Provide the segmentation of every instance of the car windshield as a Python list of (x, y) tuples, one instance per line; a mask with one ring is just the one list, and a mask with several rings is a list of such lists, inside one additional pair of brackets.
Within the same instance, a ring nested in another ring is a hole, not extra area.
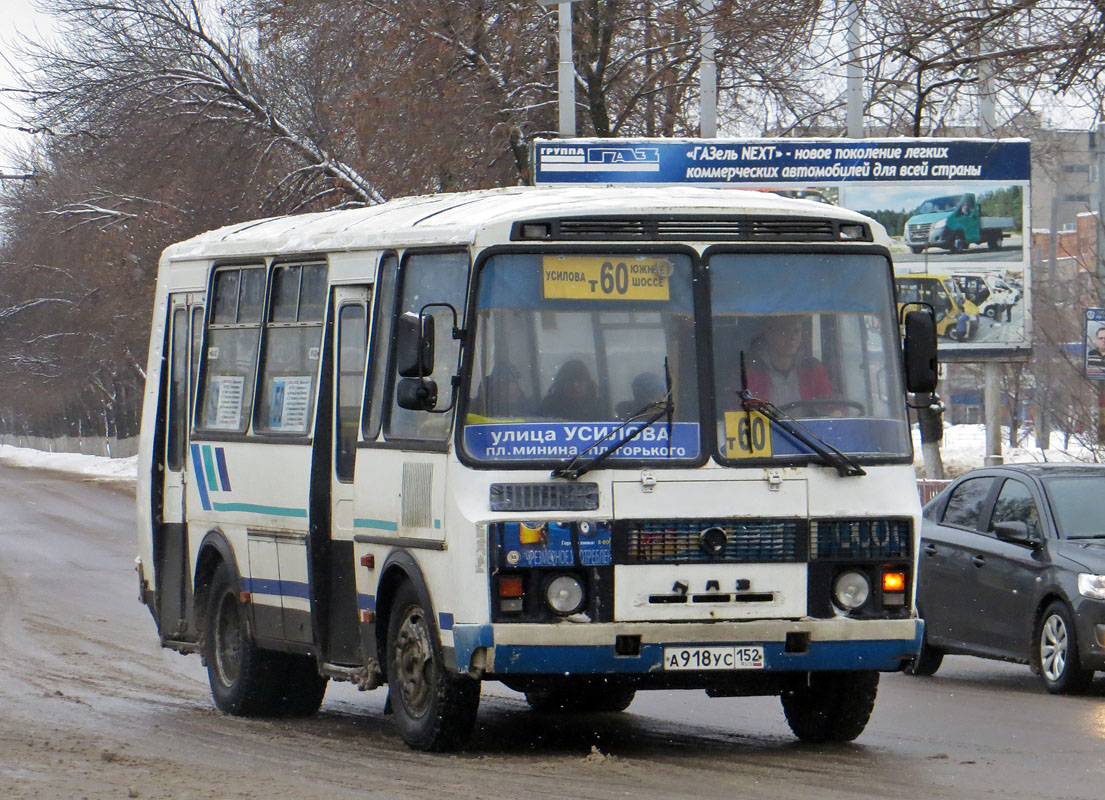
[(911, 452), (898, 365), (897, 326), (892, 312), (891, 268), (884, 256), (843, 254), (721, 253), (712, 255), (709, 265), (714, 358), (717, 438), (720, 458), (808, 458), (812, 450), (774, 422), (769, 425), (751, 414), (742, 403), (742, 392), (757, 400), (769, 402), (842, 453), (864, 456), (902, 456)]
[[(519, 253), (494, 255), (481, 267), (475, 319), (475, 345), (463, 435), (463, 448), (474, 460), (510, 462), (567, 460), (594, 445), (596, 453), (635, 433), (634, 438), (610, 455), (611, 460), (660, 462), (700, 457), (699, 382), (690, 257), (679, 253), (628, 254), (598, 251), (589, 253)], [(669, 419), (665, 401), (670, 383), (673, 408)], [(655, 422), (636, 434), (636, 430), (660, 412)]]
[(1046, 478), (1044, 483), (1051, 505), (1060, 536), (1064, 538), (1095, 537), (1105, 537), (1105, 474), (1088, 476), (1070, 476)]
[(924, 201), (917, 209), (914, 213), (918, 215), (923, 214), (944, 212), (956, 210), (962, 198), (961, 196), (945, 196)]

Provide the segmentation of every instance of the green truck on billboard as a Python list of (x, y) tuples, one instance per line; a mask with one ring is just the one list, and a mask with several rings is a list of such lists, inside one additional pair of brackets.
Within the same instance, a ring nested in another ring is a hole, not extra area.
[(1014, 217), (984, 217), (980, 215), (979, 204), (973, 192), (932, 198), (924, 201), (907, 221), (905, 227), (905, 240), (913, 254), (919, 254), (929, 247), (940, 247), (952, 253), (964, 252), (971, 244), (986, 243), (990, 249), (1000, 249), (1004, 238), (1010, 235), (1008, 231), (1014, 227)]

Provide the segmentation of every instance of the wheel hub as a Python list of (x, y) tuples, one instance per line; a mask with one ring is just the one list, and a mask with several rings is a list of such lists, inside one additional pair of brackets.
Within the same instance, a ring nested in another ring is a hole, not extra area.
[(1055, 682), (1061, 678), (1066, 668), (1068, 645), (1068, 639), (1065, 624), (1061, 617), (1053, 614), (1046, 620), (1041, 632), (1040, 644), (1041, 668), (1045, 677), (1050, 681)]
[(412, 610), (405, 617), (399, 629), (395, 644), (396, 654), (397, 682), (404, 706), (412, 716), (420, 716), (428, 710), (432, 702), (434, 692), (433, 653), (429, 631), (424, 618), (420, 610)]
[(216, 619), (215, 642), (215, 658), (218, 675), (222, 683), (229, 688), (239, 678), (241, 666), (242, 634), (237, 606), (230, 594), (226, 594), (220, 601), (219, 611)]

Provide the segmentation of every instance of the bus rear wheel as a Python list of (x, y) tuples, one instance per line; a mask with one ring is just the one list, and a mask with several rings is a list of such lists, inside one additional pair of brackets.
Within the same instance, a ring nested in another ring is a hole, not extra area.
[(877, 693), (879, 674), (874, 671), (810, 672), (806, 683), (783, 690), (781, 701), (788, 724), (798, 738), (806, 742), (845, 742), (854, 740), (863, 732), (872, 712)]
[(464, 676), (452, 675), (446, 670), (431, 619), (413, 586), (408, 581), (400, 587), (394, 599), (388, 625), (387, 654), (389, 694), (388, 699), (402, 738), (412, 749), (438, 752), (455, 750), (466, 742), (475, 724), (480, 698), (480, 682)]
[(239, 599), (237, 575), (231, 566), (224, 562), (217, 567), (213, 576), (206, 609), (204, 655), (213, 699), (218, 709), (236, 716), (266, 716), (279, 713), (278, 692), (280, 678), (285, 674), (280, 654), (259, 648), (250, 640), (245, 609)]

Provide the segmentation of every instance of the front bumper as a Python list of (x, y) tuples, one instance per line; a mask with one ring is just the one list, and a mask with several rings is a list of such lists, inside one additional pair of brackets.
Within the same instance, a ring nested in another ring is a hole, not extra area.
[[(587, 623), (454, 625), (452, 633), (456, 670), (483, 677), (554, 675), (663, 675), (663, 655), (665, 646), (724, 646), (762, 644), (764, 649), (764, 670), (735, 670), (729, 672), (756, 673), (833, 670), (897, 671), (919, 652), (924, 622), (916, 619), (887, 620), (807, 619), (711, 623)], [(717, 670), (693, 674), (716, 675)], [(632, 655), (618, 654), (630, 650)]]

